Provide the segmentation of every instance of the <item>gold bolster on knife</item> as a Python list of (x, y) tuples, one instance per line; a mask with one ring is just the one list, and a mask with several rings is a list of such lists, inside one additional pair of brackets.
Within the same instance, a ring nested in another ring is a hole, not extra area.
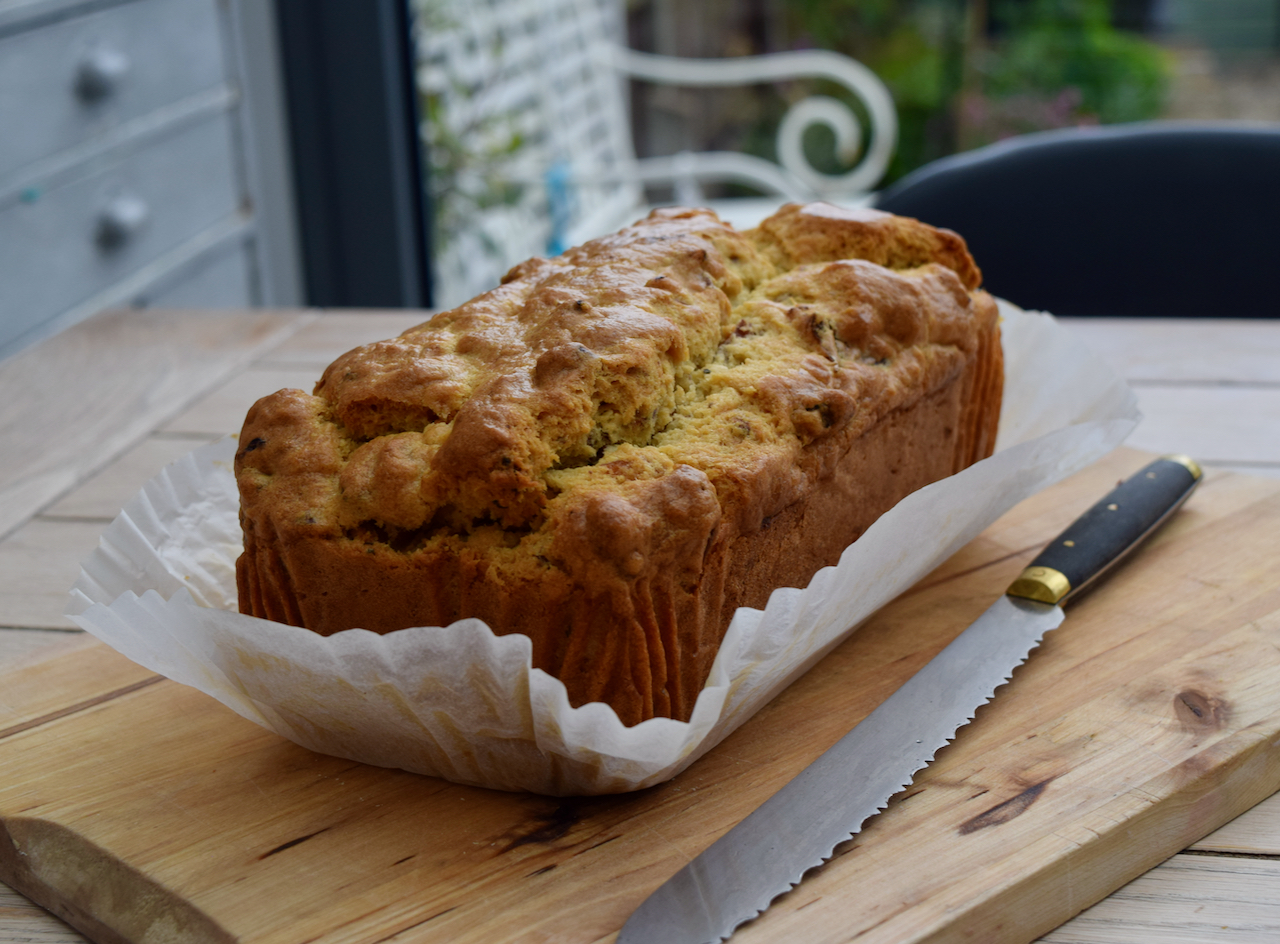
[(1186, 468), (1197, 481), (1202, 478), (1203, 474), (1202, 468), (1194, 459), (1189, 456), (1181, 454), (1169, 454), (1161, 457), (1166, 460), (1178, 463)]
[(1006, 591), (1006, 595), (1030, 599), (1055, 605), (1071, 591), (1071, 585), (1067, 577), (1058, 570), (1041, 566), (1033, 566), (1025, 569)]

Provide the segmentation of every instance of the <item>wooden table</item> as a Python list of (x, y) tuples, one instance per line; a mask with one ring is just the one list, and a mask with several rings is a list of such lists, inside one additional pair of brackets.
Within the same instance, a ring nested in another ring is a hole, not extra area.
[[(300, 311), (148, 312), (104, 314), (0, 365), (0, 608), (0, 670), (50, 657), (77, 645), (78, 632), (60, 615), (81, 559), (122, 505), (160, 466), (203, 443), (238, 429), (248, 404), (281, 386), (309, 387), (330, 359), (358, 343), (391, 335), (421, 319), (402, 312), (321, 313)], [(1184, 452), (1197, 456), (1211, 472), (1280, 477), (1280, 321), (1178, 321), (1092, 319), (1069, 321), (1070, 327), (1135, 387), (1147, 418), (1128, 445), (1155, 452)], [(1150, 871), (1042, 939), (1048, 942), (1192, 941), (1227, 944), (1280, 940), (1280, 794)], [(76, 932), (0, 885), (0, 943), (83, 941)]]

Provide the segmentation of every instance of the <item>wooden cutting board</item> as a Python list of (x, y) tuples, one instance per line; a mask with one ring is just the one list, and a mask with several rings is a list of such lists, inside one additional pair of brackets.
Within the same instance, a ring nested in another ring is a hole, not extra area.
[[(97, 643), (0, 678), (0, 877), (98, 942), (606, 942), (647, 894), (815, 758), (989, 605), (1045, 541), (1149, 456), (1123, 450), (1017, 507), (927, 579), (877, 615), (832, 655), (692, 768), (667, 784), (616, 798), (558, 799), (495, 792), (313, 754), (250, 724), (202, 694), (155, 676)], [(733, 938), (735, 942), (1027, 942), (1280, 789), (1280, 483), (1218, 472), (1210, 475), (1176, 518), (1107, 582), (1068, 610), (1068, 618), (934, 763), (852, 842)]]

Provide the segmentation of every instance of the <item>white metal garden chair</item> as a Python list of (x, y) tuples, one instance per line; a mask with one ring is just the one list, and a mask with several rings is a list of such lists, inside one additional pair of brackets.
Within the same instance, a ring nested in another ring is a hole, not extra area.
[[(858, 62), (832, 52), (808, 51), (718, 60), (679, 59), (637, 52), (624, 46), (621, 0), (414, 0), (417, 13), (418, 84), (425, 107), (424, 134), (430, 156), (433, 208), (436, 215), (436, 305), (451, 306), (493, 286), (510, 266), (530, 256), (552, 253), (626, 224), (646, 213), (644, 183), (672, 183), (677, 204), (707, 205), (700, 184), (711, 180), (744, 183), (767, 196), (710, 204), (739, 227), (752, 225), (784, 201), (822, 199), (847, 204), (864, 202), (884, 174), (896, 146), (898, 120), (885, 84)], [(631, 77), (651, 82), (692, 86), (736, 86), (805, 78), (826, 78), (850, 90), (863, 104), (869, 125), (864, 132), (855, 113), (835, 98), (813, 95), (790, 106), (777, 131), (778, 164), (742, 153), (706, 152), (637, 159), (630, 137), (625, 81)], [(801, 142), (806, 128), (823, 123), (834, 132), (838, 155), (855, 165), (840, 175), (822, 174), (806, 160)]]

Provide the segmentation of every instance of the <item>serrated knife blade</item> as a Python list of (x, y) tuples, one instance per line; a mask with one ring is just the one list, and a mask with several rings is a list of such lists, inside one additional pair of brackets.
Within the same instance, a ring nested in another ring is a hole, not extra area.
[(1063, 602), (1079, 593), (1150, 534), (1185, 501), (1202, 476), (1198, 464), (1183, 455), (1157, 459), (1107, 495), (1051, 542), (999, 600), (867, 717), (778, 792), (656, 890), (626, 921), (616, 944), (715, 944), (728, 938), (738, 925), (761, 914), (775, 897), (798, 884), (806, 871), (829, 859), (838, 844), (850, 838), (920, 771), (1029, 656), (1046, 634), (1064, 621)]

